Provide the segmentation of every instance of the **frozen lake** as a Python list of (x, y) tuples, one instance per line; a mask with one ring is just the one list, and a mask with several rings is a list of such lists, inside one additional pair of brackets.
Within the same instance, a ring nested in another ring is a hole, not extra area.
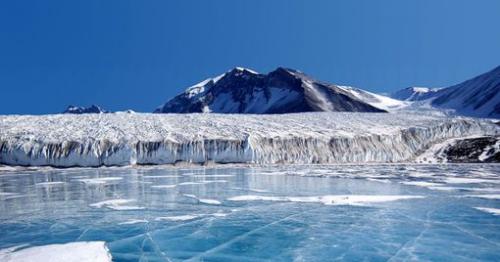
[(405, 260), (463, 261), (500, 261), (500, 165), (335, 165), (255, 167), (231, 166), (176, 168), (159, 166), (85, 169), (48, 169), (10, 170), (4, 167), (0, 173), (0, 262), (37, 256), (73, 258), (80, 261), (91, 255), (89, 261), (96, 260), (135, 261), (178, 261), (182, 260), (229, 261), (324, 261), (341, 260), (358, 261), (368, 257), (370, 261)]

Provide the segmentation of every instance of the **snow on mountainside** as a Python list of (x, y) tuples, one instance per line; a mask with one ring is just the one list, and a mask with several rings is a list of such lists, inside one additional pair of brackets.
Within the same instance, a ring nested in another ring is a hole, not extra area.
[(71, 105), (67, 107), (67, 108), (64, 112), (63, 110), (63, 114), (79, 114), (98, 113), (109, 113), (109, 111), (105, 110), (100, 107), (96, 105), (92, 105), (89, 107), (80, 107)]
[(261, 74), (249, 69), (239, 67), (217, 77), (205, 80), (189, 88), (183, 93), (175, 97), (157, 109), (154, 113), (186, 113), (199, 112), (232, 113), (267, 114), (324, 111), (373, 112), (383, 112), (403, 106), (404, 102), (367, 92), (363, 90), (349, 87), (344, 87), (317, 81), (299, 71), (283, 68), (279, 68), (267, 74)]
[(500, 127), (491, 121), (471, 118), (455, 118), (409, 114), (315, 112), (283, 115), (207, 114), (133, 114), (121, 113), (101, 114), (26, 116), (0, 116), (0, 164), (15, 165), (47, 165), (59, 167), (145, 164), (174, 164), (179, 162), (198, 163), (255, 163), (259, 164), (290, 163), (306, 164), (319, 163), (390, 162), (410, 161), (433, 145), (451, 138), (471, 136), (499, 136)]
[(372, 93), (361, 89), (348, 86), (336, 86), (350, 93), (359, 99), (377, 108), (382, 109), (386, 111), (390, 111), (402, 109), (408, 107), (409, 103), (378, 94)]
[(391, 95), (392, 98), (404, 101), (419, 101), (428, 99), (434, 97), (439, 90), (441, 90), (442, 89), (438, 88), (416, 87), (410, 87), (403, 89), (396, 92), (392, 94)]
[(475, 117), (500, 118), (500, 65), (494, 69), (464, 82), (450, 87), (438, 89), (418, 88), (407, 88), (399, 91), (391, 95), (392, 98), (409, 101), (414, 101), (413, 109), (418, 109), (419, 105), (430, 106), (437, 109), (452, 110), (455, 114)]
[(432, 101), (432, 105), (441, 108), (446, 108), (455, 109), (458, 114), (470, 116), (500, 118), (500, 65), (494, 69), (488, 72), (459, 84), (443, 89), (436, 98)]

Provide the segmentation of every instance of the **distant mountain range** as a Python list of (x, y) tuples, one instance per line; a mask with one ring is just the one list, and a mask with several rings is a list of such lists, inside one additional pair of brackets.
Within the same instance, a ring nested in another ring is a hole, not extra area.
[(421, 101), (416, 104), (421, 104), (425, 103), (437, 109), (447, 109), (454, 110), (456, 114), (461, 115), (477, 117), (483, 117), (500, 118), (500, 65), (494, 69), (488, 72), (456, 85), (444, 88), (436, 89), (413, 87), (407, 88), (394, 93), (390, 96), (394, 98), (407, 101)]
[(64, 111), (62, 112), (65, 114), (78, 114), (97, 113), (109, 113), (109, 111), (105, 110), (100, 107), (96, 105), (92, 105), (89, 107), (82, 107), (70, 105), (70, 106), (66, 107), (68, 108)]
[(189, 88), (184, 92), (170, 100), (155, 110), (155, 113), (188, 113), (201, 112), (224, 113), (271, 114), (321, 111), (358, 112), (383, 112), (403, 106), (404, 102), (368, 92), (363, 90), (345, 86), (341, 86), (318, 81), (297, 70), (285, 68), (279, 68), (267, 74), (260, 74), (252, 70), (238, 67), (214, 78), (207, 79)]
[[(388, 97), (352, 87), (332, 84), (316, 80), (300, 71), (281, 67), (267, 74), (261, 74), (246, 68), (238, 67), (216, 77), (207, 79), (187, 89), (156, 109), (153, 113), (233, 113), (256, 114), (274, 114), (323, 111), (328, 112), (385, 112), (405, 110), (420, 110), (424, 112), (445, 111), (453, 114), (477, 117), (500, 118), (500, 66), (488, 72), (456, 85), (443, 88), (411, 87), (400, 90), (392, 94)], [(77, 114), (94, 113), (106, 113), (110, 112), (96, 105), (88, 107), (69, 106), (63, 113)]]

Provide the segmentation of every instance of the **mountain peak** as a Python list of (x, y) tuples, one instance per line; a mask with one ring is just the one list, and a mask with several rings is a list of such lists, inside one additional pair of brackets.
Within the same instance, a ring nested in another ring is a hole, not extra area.
[[(378, 98), (371, 95), (366, 96), (358, 94), (366, 92), (362, 90), (352, 91), (346, 90), (334, 85), (316, 81), (298, 70), (283, 67), (279, 67), (268, 74), (260, 74), (247, 68), (237, 67), (218, 77), (208, 79), (188, 89), (184, 92), (170, 100), (154, 112), (159, 113), (184, 113), (199, 112), (267, 114), (324, 111), (371, 112), (387, 112), (383, 109), (372, 105)], [(370, 102), (362, 101), (366, 97), (370, 97)]]
[(245, 74), (254, 75), (258, 75), (259, 73), (251, 69), (242, 67), (236, 67), (229, 71), (228, 70), (228, 74), (237, 75)]

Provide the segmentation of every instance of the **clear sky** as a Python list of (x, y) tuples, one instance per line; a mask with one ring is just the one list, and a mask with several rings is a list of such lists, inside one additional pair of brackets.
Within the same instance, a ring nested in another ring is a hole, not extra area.
[(68, 104), (83, 105), (97, 104), (109, 110), (131, 109), (148, 113), (187, 87), (209, 77), (217, 75), (237, 66), (247, 67), (265, 73), (279, 66), (298, 69), (318, 79), (339, 84), (351, 85), (375, 92), (389, 92), (409, 86), (446, 86), (462, 81), (500, 65), (500, 1), (496, 0), (336, 0), (255, 0), (251, 1), (227, 0), (141, 0), (129, 1), (125, 0), (37, 1), (13, 0), (0, 2), (0, 114), (38, 114), (61, 112)]

